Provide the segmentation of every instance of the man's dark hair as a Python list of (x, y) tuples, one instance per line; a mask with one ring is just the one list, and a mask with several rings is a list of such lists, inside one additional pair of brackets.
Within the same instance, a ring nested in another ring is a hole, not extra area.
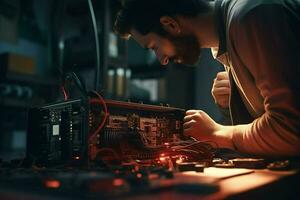
[(163, 16), (177, 17), (176, 16), (194, 17), (201, 13), (207, 13), (211, 8), (208, 0), (127, 0), (118, 14), (115, 22), (114, 29), (116, 33), (123, 37), (128, 37), (132, 28), (136, 30), (140, 33), (144, 35), (148, 34), (150, 32), (154, 32), (159, 34), (163, 36), (165, 32), (162, 27), (159, 19)]

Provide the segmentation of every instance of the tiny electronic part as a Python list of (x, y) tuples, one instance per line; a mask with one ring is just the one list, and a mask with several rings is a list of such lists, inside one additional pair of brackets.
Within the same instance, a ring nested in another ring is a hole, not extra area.
[(196, 164), (195, 167), (195, 171), (198, 172), (204, 172), (205, 164)]
[(214, 158), (212, 162), (214, 165), (217, 164), (224, 164), (225, 162), (226, 161), (220, 158)]
[(231, 163), (218, 163), (213, 165), (215, 166), (213, 167), (224, 168), (234, 168), (235, 166)]
[(195, 171), (195, 167), (196, 163), (194, 162), (186, 162), (182, 163), (178, 163), (177, 165), (178, 169), (180, 172), (189, 171)]
[(234, 167), (239, 168), (258, 169), (262, 169), (266, 167), (266, 163), (264, 159), (252, 158), (238, 158), (234, 159), (232, 159), (231, 158), (230, 163), (231, 161), (234, 166)]
[(273, 170), (289, 170), (290, 168), (290, 164), (289, 160), (284, 160), (286, 161), (278, 161), (270, 163), (267, 167), (268, 169)]

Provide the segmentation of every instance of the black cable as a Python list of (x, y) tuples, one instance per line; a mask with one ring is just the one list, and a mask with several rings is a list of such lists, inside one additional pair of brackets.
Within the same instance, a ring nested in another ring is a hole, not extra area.
[(66, 15), (65, 16), (66, 6), (66, 0), (55, 0), (54, 2), (53, 0), (51, 7), (52, 7), (51, 16), (51, 37), (50, 35), (51, 40), (50, 43), (52, 50), (49, 55), (53, 58), (52, 61), (52, 65), (58, 67), (55, 67), (55, 69), (54, 73), (59, 75), (58, 76), (62, 79), (64, 79), (65, 74), (63, 65), (64, 61), (64, 48), (60, 48), (62, 47), (61, 43), (64, 43), (64, 37), (63, 39), (64, 34), (64, 30), (63, 29), (65, 21)]
[(99, 42), (97, 26), (95, 14), (94, 9), (92, 2), (92, 0), (88, 0), (89, 8), (93, 25), (94, 33), (95, 37), (96, 49), (96, 75), (94, 85), (96, 91), (99, 91), (100, 89), (100, 84), (99, 86), (100, 80), (99, 82), (100, 72), (100, 51)]
[(86, 98), (88, 97), (88, 95), (85, 85), (82, 81), (77, 75), (75, 72), (70, 72), (68, 73), (67, 73), (65, 77), (65, 81), (68, 80), (74, 80), (76, 86), (79, 90), (85, 99)]

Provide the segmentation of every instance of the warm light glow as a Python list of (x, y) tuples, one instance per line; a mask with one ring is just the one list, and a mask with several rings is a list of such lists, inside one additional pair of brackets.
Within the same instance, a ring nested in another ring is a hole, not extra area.
[(142, 178), (142, 174), (140, 173), (138, 173), (137, 176), (137, 178)]
[(45, 182), (45, 186), (48, 188), (59, 188), (60, 186), (60, 181), (54, 180), (48, 180)]
[(167, 160), (168, 158), (169, 160), (169, 156), (168, 155), (167, 157), (165, 153), (161, 153), (163, 154), (160, 154), (159, 160), (162, 162), (166, 162)]
[(81, 158), (78, 156), (74, 158), (77, 160), (79, 160)]
[(166, 162), (166, 157), (160, 157), (160, 161), (164, 162), (165, 160)]
[(120, 186), (124, 184), (124, 180), (122, 179), (117, 178), (113, 180), (113, 185), (116, 186)]
[(177, 164), (184, 162), (184, 160), (185, 160), (183, 156), (180, 156), (176, 161)]

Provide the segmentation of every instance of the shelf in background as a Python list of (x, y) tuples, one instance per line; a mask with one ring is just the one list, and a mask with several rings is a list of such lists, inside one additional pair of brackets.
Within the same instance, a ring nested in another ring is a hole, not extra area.
[(7, 73), (6, 78), (6, 80), (10, 81), (27, 82), (25, 83), (36, 84), (48, 86), (55, 86), (59, 84), (59, 80), (57, 80), (53, 78), (39, 76), (35, 75), (31, 75), (15, 73)]
[(34, 104), (35, 103), (30, 100), (25, 100), (13, 98), (7, 97), (2, 97), (2, 100), (0, 102), (1, 102), (1, 106), (10, 107), (26, 109), (29, 108), (34, 105)]
[(132, 74), (132, 78), (139, 78), (143, 79), (152, 78), (156, 78), (163, 77), (165, 74), (167, 70), (167, 68), (161, 65), (136, 65), (134, 66), (130, 66), (127, 68), (131, 69)]

